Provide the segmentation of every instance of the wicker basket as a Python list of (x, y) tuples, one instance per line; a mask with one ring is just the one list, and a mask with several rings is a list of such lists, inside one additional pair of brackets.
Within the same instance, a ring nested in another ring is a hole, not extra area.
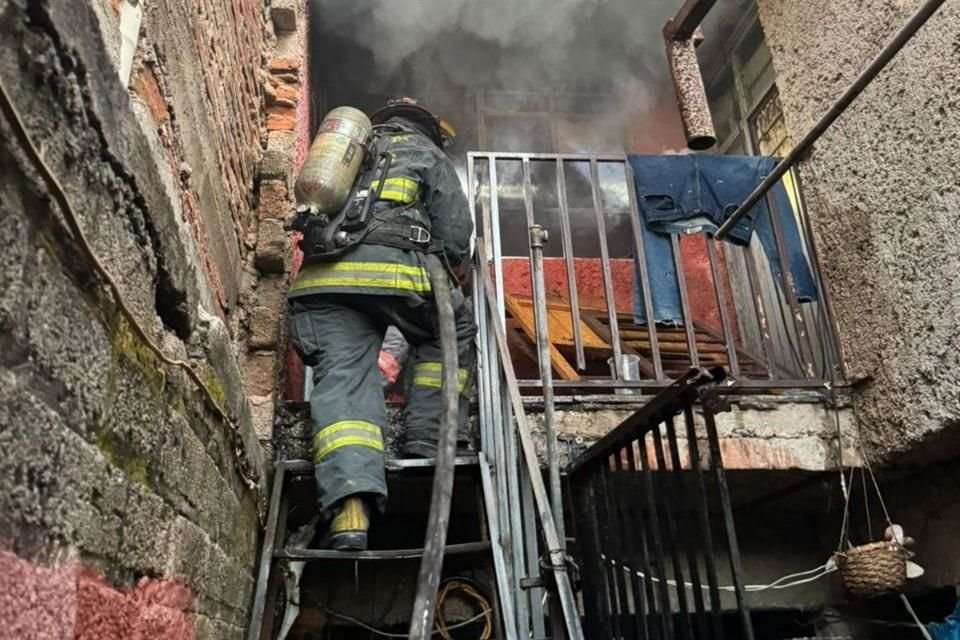
[(843, 586), (852, 597), (869, 597), (902, 589), (907, 579), (906, 572), (907, 552), (898, 544), (891, 542), (877, 542), (852, 548), (835, 556)]

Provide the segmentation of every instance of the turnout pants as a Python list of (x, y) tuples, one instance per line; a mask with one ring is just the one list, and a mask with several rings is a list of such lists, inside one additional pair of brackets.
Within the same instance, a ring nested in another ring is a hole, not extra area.
[[(313, 449), (320, 510), (329, 515), (331, 508), (350, 495), (363, 494), (382, 509), (387, 495), (383, 457), (384, 451), (383, 429), (387, 423), (382, 379), (378, 366), (378, 357), (387, 327), (394, 325), (413, 348), (412, 380), (403, 417), (403, 454), (433, 457), (438, 441), (441, 410), (441, 353), (436, 314), (431, 302), (416, 301), (408, 297), (361, 294), (318, 294), (290, 299), (290, 318), (293, 343), (304, 363), (312, 368), (314, 386), (309, 399), (313, 426)], [(467, 442), (468, 394), (474, 362), (474, 340), (476, 329), (469, 309), (462, 303), (455, 311), (459, 361), (458, 384), (460, 395), (458, 442)]]

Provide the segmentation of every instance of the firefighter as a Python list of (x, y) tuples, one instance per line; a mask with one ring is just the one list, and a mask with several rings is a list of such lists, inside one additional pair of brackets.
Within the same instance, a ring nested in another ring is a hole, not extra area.
[[(454, 273), (461, 273), (469, 254), (473, 225), (467, 201), (454, 166), (444, 150), (455, 139), (453, 128), (412, 99), (394, 100), (371, 116), (377, 135), (389, 140), (390, 166), (374, 207), (371, 229), (360, 243), (332, 262), (306, 264), (299, 273), (288, 296), (293, 343), (304, 363), (313, 368), (314, 384), (309, 400), (313, 425), (313, 447), (319, 508), (330, 524), (325, 545), (336, 550), (365, 550), (371, 514), (384, 509), (387, 496), (383, 455), (386, 411), (378, 358), (387, 328), (396, 327), (412, 348), (412, 383), (403, 417), (403, 457), (435, 457), (441, 410), (441, 355), (436, 315), (424, 259), (425, 251), (438, 252)], [(476, 329), (459, 289), (455, 289), (455, 315), (458, 340), (460, 409), (458, 450), (467, 447), (466, 423)]]

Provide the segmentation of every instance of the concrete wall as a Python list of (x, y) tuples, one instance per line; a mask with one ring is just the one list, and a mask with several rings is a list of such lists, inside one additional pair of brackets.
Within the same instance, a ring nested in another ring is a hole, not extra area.
[[(811, 158), (802, 164), (802, 176), (827, 277), (830, 282), (844, 351), (852, 378), (871, 377), (858, 402), (868, 440), (884, 455), (927, 441), (926, 453), (942, 456), (957, 454), (956, 437), (949, 447), (937, 436), (960, 424), (960, 363), (956, 319), (960, 314), (960, 298), (956, 284), (960, 275), (960, 246), (956, 232), (960, 193), (956, 170), (956, 150), (960, 137), (960, 39), (960, 5), (948, 2), (818, 144)], [(917, 0), (812, 1), (759, 0), (759, 13), (770, 49), (789, 131), (797, 141), (921, 3)]]
[[(288, 244), (261, 232), (269, 219), (274, 232), (289, 208), (285, 187), (294, 156), (269, 147), (268, 129), (286, 126), (276, 106), (296, 111), (299, 91), (296, 2), (251, 0), (147, 2), (128, 90), (117, 73), (122, 48), (117, 28), (127, 1), (0, 0), (0, 78), (44, 159), (60, 183), (93, 250), (116, 281), (139, 326), (169, 357), (189, 361), (231, 420), (219, 415), (182, 371), (163, 364), (123, 316), (100, 278), (5, 114), (0, 117), (0, 461), (0, 638), (241, 638), (246, 626), (267, 477), (260, 439), (269, 441)], [(293, 58), (276, 62), (275, 53), (285, 34), (293, 34)]]

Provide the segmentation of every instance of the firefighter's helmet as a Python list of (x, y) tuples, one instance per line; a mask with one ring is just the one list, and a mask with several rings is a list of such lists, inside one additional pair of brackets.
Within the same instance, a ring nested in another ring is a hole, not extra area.
[(447, 149), (453, 146), (456, 138), (456, 131), (450, 123), (442, 119), (420, 104), (414, 98), (402, 97), (389, 100), (388, 104), (372, 114), (371, 120), (374, 125), (384, 124), (394, 117), (400, 117), (410, 120), (424, 128), (430, 138), (441, 148)]

